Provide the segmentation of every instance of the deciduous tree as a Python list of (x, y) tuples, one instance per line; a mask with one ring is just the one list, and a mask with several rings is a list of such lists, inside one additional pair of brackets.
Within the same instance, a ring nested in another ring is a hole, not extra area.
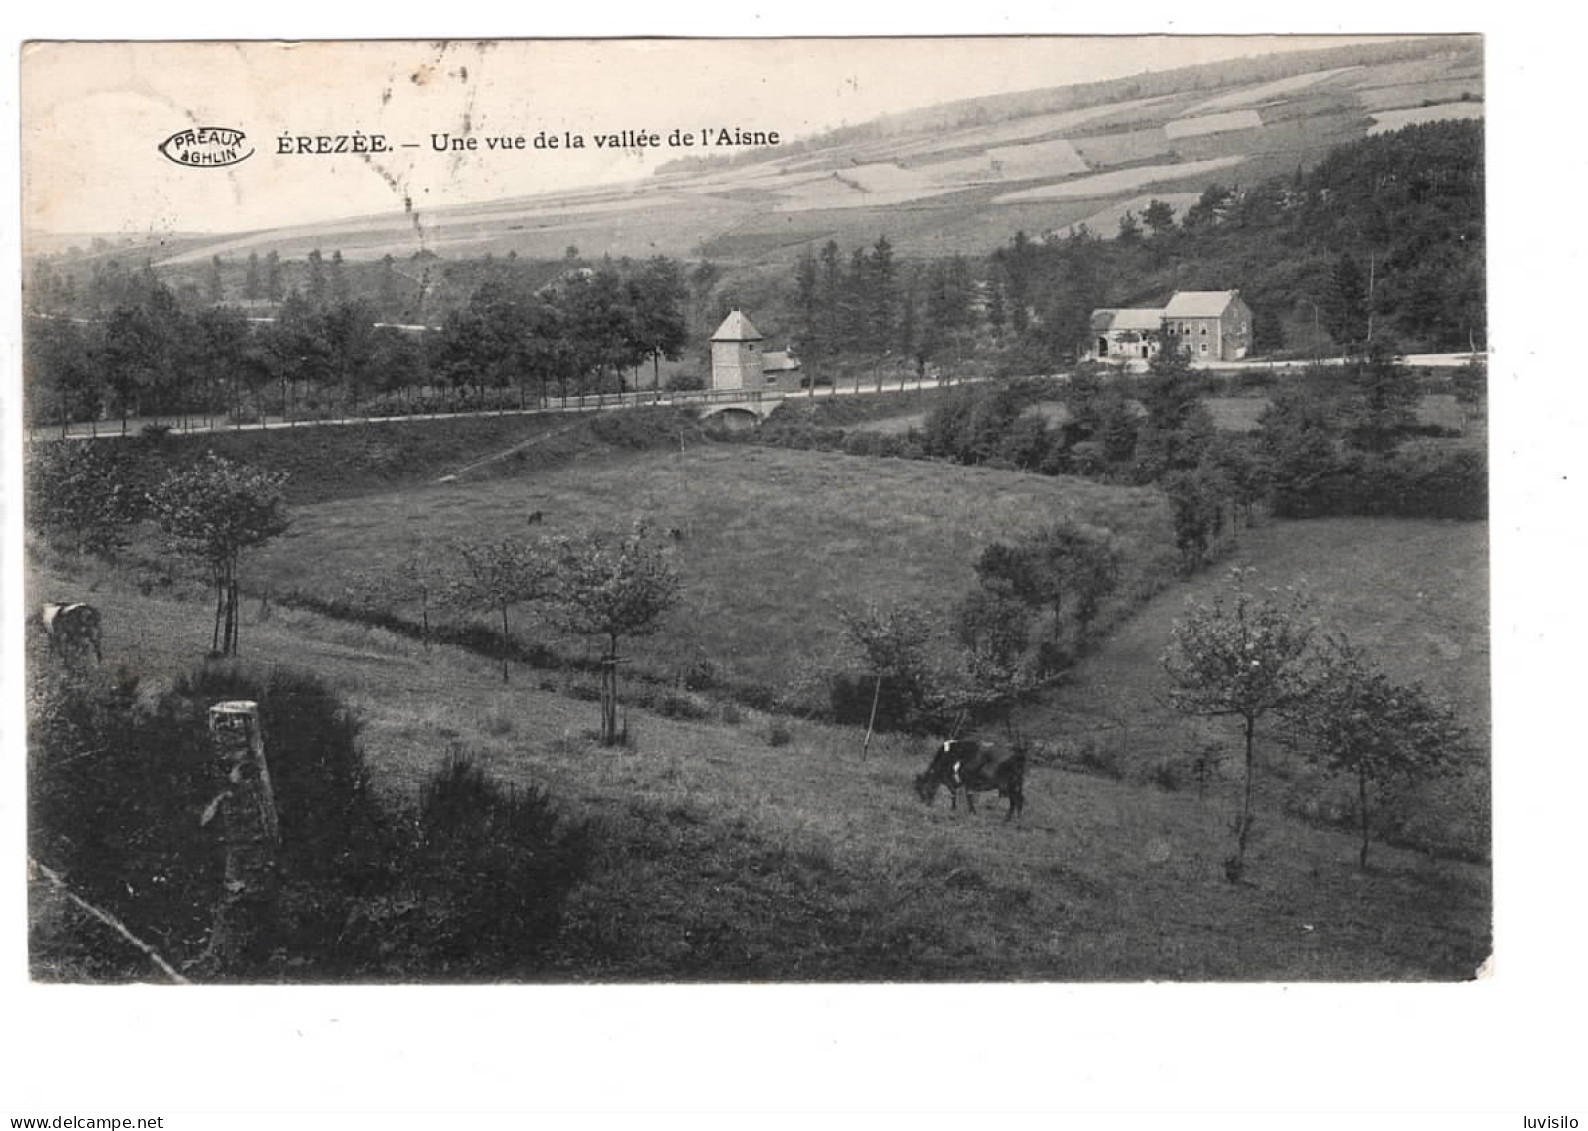
[(625, 638), (651, 635), (660, 630), (664, 617), (680, 600), (682, 584), (667, 552), (653, 540), (649, 526), (640, 521), (619, 539), (591, 535), (580, 539), (561, 539), (556, 543), (557, 599), (566, 627), (577, 633), (598, 637), (606, 646), (602, 661), (601, 711), (601, 742), (613, 746), (622, 740), (619, 724), (619, 682), (620, 646)]
[(501, 654), (502, 681), (508, 682), (511, 645), (510, 611), (513, 607), (545, 600), (556, 592), (557, 558), (548, 545), (512, 538), (495, 540), (481, 539), (461, 541), (455, 545), (462, 564), (461, 574), (445, 592), (445, 603), (456, 609), (488, 608), (501, 618)]
[(159, 527), (177, 552), (199, 559), (209, 567), (217, 594), (212, 649), (222, 655), (236, 655), (239, 635), (238, 606), (239, 561), (244, 550), (259, 546), (284, 533), (289, 524), (282, 493), (287, 474), (262, 470), (211, 454), (189, 467), (172, 473), (150, 494), (150, 504)]
[(931, 685), (927, 648), (932, 626), (924, 613), (910, 606), (886, 608), (872, 602), (857, 610), (841, 610), (839, 616), (849, 643), (861, 656), (874, 681), (871, 711), (862, 748), (862, 758), (868, 753), (884, 683), (889, 681), (911, 713), (918, 717), (929, 697)]
[(1066, 605), (1071, 608), (1078, 641), (1083, 641), (1101, 603), (1117, 582), (1119, 550), (1111, 531), (1065, 518), (1010, 545), (995, 542), (986, 547), (974, 568), (982, 585), (990, 591), (1010, 596), (1032, 607), (1052, 610), (1051, 640), (1059, 641)]
[(1252, 826), (1252, 798), (1256, 766), (1256, 737), (1258, 724), (1271, 713), (1289, 709), (1303, 703), (1312, 686), (1312, 644), (1315, 627), (1305, 596), (1297, 591), (1255, 591), (1250, 571), (1233, 569), (1227, 586), (1208, 603), (1192, 605), (1174, 622), (1170, 642), (1162, 662), (1170, 681), (1169, 701), (1176, 709), (1189, 715), (1238, 718), (1244, 737), (1244, 773), (1242, 807), (1236, 823), (1236, 851), (1226, 862), (1226, 874), (1233, 882), (1240, 878)]
[(1389, 678), (1344, 637), (1329, 638), (1316, 683), (1308, 695), (1290, 713), (1294, 729), (1305, 741), (1306, 750), (1328, 773), (1348, 775), (1356, 779), (1360, 836), (1359, 867), (1366, 870), (1370, 840), (1369, 792), (1399, 780), (1415, 780), (1446, 770), (1469, 739), (1449, 707), (1435, 700), (1419, 685), (1399, 685)]
[(26, 511), (28, 524), (60, 546), (82, 553), (107, 554), (126, 544), (129, 526), (142, 515), (142, 499), (127, 481), (126, 468), (101, 445), (69, 441), (40, 442), (29, 447)]

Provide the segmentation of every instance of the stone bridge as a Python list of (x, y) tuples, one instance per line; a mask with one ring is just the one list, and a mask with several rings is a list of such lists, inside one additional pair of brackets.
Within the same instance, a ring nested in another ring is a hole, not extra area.
[(700, 419), (704, 422), (712, 422), (730, 430), (738, 430), (756, 427), (776, 409), (783, 399), (781, 395), (774, 398), (763, 398), (760, 394), (750, 393), (735, 399), (708, 402), (701, 410)]

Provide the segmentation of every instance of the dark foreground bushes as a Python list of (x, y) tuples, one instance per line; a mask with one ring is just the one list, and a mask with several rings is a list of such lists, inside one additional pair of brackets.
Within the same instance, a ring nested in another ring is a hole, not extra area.
[(1283, 468), (1275, 483), (1274, 512), (1281, 517), (1302, 518), (1355, 515), (1412, 518), (1483, 520), (1488, 512), (1486, 457), (1480, 450), (1411, 446), (1382, 455), (1347, 451), (1326, 462)]
[[(394, 805), (372, 793), (357, 742), (358, 721), (323, 684), (309, 676), (212, 664), (167, 689), (142, 687), (134, 677), (68, 676), (40, 670), (31, 689), (29, 852), (63, 878), (75, 894), (111, 914), (188, 976), (233, 980), (463, 980), (499, 976), (534, 977), (539, 955), (559, 931), (564, 900), (586, 871), (592, 850), (589, 828), (563, 819), (546, 793), (502, 786), (455, 753), (423, 789), (418, 805)], [(253, 947), (219, 970), (203, 964), (223, 877), (219, 830), (201, 819), (224, 786), (207, 740), (207, 707), (223, 698), (258, 701), (279, 819), (278, 888)], [(80, 980), (150, 980), (160, 976), (144, 955), (88, 916), (35, 916), (31, 950), (35, 977)]]

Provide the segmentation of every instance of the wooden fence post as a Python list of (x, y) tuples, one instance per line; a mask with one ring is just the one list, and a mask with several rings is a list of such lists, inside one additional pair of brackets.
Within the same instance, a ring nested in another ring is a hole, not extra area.
[(224, 878), (206, 951), (201, 963), (211, 971), (222, 972), (253, 953), (273, 907), (277, 888), (277, 852), (280, 840), (278, 818), (260, 724), (258, 704), (251, 701), (226, 701), (213, 704), (208, 715), (210, 746), (224, 780), (222, 790), (207, 808), (200, 822), (206, 824), (218, 818), (218, 832), (224, 855)]

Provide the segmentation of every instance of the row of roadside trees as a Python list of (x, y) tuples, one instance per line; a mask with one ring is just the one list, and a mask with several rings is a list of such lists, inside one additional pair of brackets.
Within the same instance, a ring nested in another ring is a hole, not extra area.
[(298, 417), (412, 410), (417, 399), (440, 409), (466, 397), (544, 401), (554, 390), (564, 396), (622, 389), (647, 364), (657, 380), (661, 358), (678, 358), (687, 340), (690, 299), (687, 281), (678, 262), (659, 257), (567, 269), (548, 283), (538, 274), (501, 261), (483, 268), (471, 296), (433, 331), (381, 322), (376, 306), (364, 298), (288, 291), (277, 304), (248, 307), (225, 303), (187, 304), (149, 268), (120, 279), (113, 306), (84, 315), (30, 308), (25, 347), (27, 409), (33, 425), (119, 418), (124, 431), (131, 417), (252, 419), (267, 413)]

